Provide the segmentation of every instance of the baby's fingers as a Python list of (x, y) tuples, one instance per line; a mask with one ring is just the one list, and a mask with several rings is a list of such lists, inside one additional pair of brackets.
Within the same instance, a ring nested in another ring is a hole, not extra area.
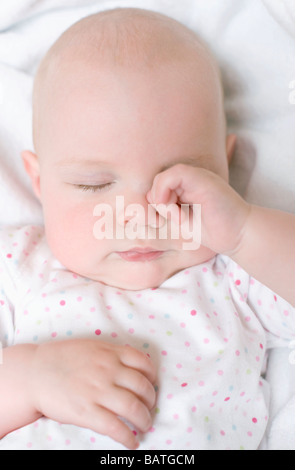
[(129, 368), (134, 369), (141, 373), (149, 380), (151, 384), (155, 383), (156, 379), (156, 370), (155, 366), (152, 361), (147, 355), (140, 351), (136, 349), (129, 346), (123, 346), (120, 352), (120, 360), (123, 365)]
[(107, 409), (101, 407), (97, 407), (91, 414), (89, 424), (85, 426), (100, 434), (107, 436), (131, 450), (135, 450), (139, 445), (138, 439), (136, 438), (136, 434), (130, 428), (130, 427), (111, 411)]
[(176, 204), (180, 200), (183, 195), (185, 188), (187, 179), (190, 179), (191, 168), (186, 165), (178, 164), (162, 172), (157, 174), (154, 179), (153, 184), (150, 190), (147, 195), (147, 199), (149, 203), (154, 204)]
[(144, 375), (137, 371), (126, 367), (119, 372), (116, 377), (116, 385), (120, 387), (130, 391), (143, 402), (146, 407), (150, 410), (154, 407), (156, 399), (156, 394), (154, 386), (152, 384)]

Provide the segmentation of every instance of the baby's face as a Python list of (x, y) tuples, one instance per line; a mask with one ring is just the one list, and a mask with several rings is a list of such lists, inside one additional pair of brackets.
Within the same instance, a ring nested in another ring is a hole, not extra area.
[[(69, 269), (81, 275), (119, 288), (135, 290), (156, 287), (179, 270), (209, 260), (215, 254), (204, 247), (192, 251), (183, 249), (183, 238), (173, 239), (169, 230), (166, 238), (159, 238), (160, 219), (151, 225), (148, 219), (148, 203), (146, 196), (157, 173), (177, 163), (184, 163), (209, 169), (228, 179), (228, 170), (225, 135), (219, 108), (215, 101), (219, 99), (215, 82), (207, 76), (199, 77), (198, 81), (189, 80), (173, 66), (141, 73), (128, 71), (119, 73), (109, 70), (95, 70), (86, 64), (84, 70), (69, 72), (62, 86), (55, 87), (50, 98), (51, 102), (44, 120), (45, 136), (38, 156), (40, 184), (39, 196), (43, 207), (47, 240), (54, 255)], [(97, 239), (94, 234), (95, 223), (100, 219), (93, 212), (101, 203), (110, 208), (109, 221), (126, 228), (131, 218), (115, 212), (119, 195), (125, 206), (136, 204), (143, 208), (146, 218), (137, 219), (138, 227), (142, 225), (143, 230), (137, 239), (130, 239), (130, 235), (116, 238), (116, 231), (111, 239)], [(137, 248), (147, 248), (148, 253), (136, 255), (124, 252), (136, 251)]]

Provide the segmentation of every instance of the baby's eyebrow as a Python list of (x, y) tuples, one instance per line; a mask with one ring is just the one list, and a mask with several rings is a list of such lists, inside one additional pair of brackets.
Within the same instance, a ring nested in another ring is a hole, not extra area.
[(69, 167), (70, 168), (74, 167), (78, 168), (85, 167), (106, 167), (108, 164), (108, 162), (101, 161), (93, 159), (93, 160), (73, 159), (69, 159), (62, 161), (58, 161), (56, 164), (57, 166), (65, 168)]

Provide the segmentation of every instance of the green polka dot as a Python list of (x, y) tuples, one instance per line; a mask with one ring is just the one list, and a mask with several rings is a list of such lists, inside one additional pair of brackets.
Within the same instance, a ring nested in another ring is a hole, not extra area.
[(204, 420), (207, 424), (209, 422), (209, 418), (207, 415), (204, 419)]
[(167, 336), (172, 336), (173, 333), (170, 331), (168, 331), (166, 332)]

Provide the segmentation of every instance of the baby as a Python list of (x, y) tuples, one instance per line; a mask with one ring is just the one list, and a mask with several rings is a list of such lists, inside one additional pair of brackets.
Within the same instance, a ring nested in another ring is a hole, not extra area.
[[(137, 449), (257, 449), (267, 428), (269, 387), (262, 377), (266, 348), (289, 341), (295, 335), (293, 272), (295, 219), (293, 215), (254, 206), (244, 201), (228, 184), (228, 165), (234, 150), (235, 136), (227, 134), (220, 77), (215, 61), (194, 33), (174, 20), (154, 12), (127, 8), (108, 11), (82, 19), (63, 34), (45, 56), (36, 75), (33, 104), (34, 152), (24, 151), (22, 156), (34, 190), (44, 209), (44, 228), (35, 226), (3, 230), (1, 236), (0, 340), (3, 346), (3, 362), (0, 368), (0, 448), (7, 449)], [(201, 207), (202, 246), (184, 250), (185, 233), (173, 238), (172, 228), (193, 221), (195, 204)], [(118, 222), (126, 235), (128, 227), (136, 228), (137, 237), (96, 237), (94, 228), (102, 204), (112, 209), (104, 224)], [(124, 198), (124, 209), (134, 203), (144, 211), (136, 220), (125, 209), (119, 214), (116, 205), (119, 196)], [(163, 225), (168, 226), (166, 238), (158, 236)]]

